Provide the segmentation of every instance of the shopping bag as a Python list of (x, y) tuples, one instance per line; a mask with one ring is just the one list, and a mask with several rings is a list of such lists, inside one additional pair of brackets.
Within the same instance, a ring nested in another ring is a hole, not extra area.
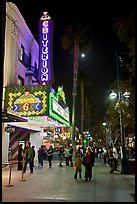
[(75, 172), (76, 170), (76, 165), (74, 163), (73, 168)]

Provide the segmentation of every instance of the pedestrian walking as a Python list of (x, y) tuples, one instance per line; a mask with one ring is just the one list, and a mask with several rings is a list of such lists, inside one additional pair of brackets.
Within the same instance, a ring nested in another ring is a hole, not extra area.
[(64, 153), (64, 149), (63, 145), (60, 145), (59, 150), (59, 159), (60, 161), (59, 166), (62, 167), (63, 167)]
[(44, 160), (47, 160), (47, 150), (46, 146), (43, 146), (44, 152)]
[(31, 144), (32, 143), (28, 142), (26, 148), (25, 161), (24, 169), (23, 170), (24, 174), (26, 171), (27, 165), (29, 162), (30, 172), (31, 173), (33, 173), (33, 162), (32, 164), (33, 156), (33, 150), (31, 146)]
[(18, 166), (17, 170), (22, 170), (22, 166), (23, 156), (23, 145), (21, 143), (18, 148)]
[(74, 163), (75, 167), (74, 179), (77, 179), (78, 173), (79, 175), (79, 179), (81, 179), (82, 165), (82, 161), (80, 156), (81, 155), (77, 153), (76, 156), (76, 162)]
[(68, 145), (65, 149), (65, 156), (66, 162), (66, 166), (69, 166), (69, 159), (70, 153), (69, 154), (69, 149)]
[(34, 167), (35, 167), (34, 163), (35, 155), (35, 146), (32, 146), (33, 154), (32, 162), (33, 166)]
[(114, 164), (114, 171), (118, 171), (117, 166), (118, 168), (118, 152), (116, 148), (116, 145), (114, 144), (113, 150)]
[(48, 150), (47, 148), (47, 153), (49, 165), (49, 168), (53, 167), (52, 166), (52, 162), (54, 150), (51, 144)]
[(110, 167), (110, 173), (113, 173), (114, 171), (114, 159), (112, 146), (111, 148), (109, 145), (108, 150), (108, 163)]
[(103, 156), (104, 164), (107, 164), (107, 148), (105, 146), (103, 149), (103, 154), (102, 152)]
[(88, 179), (91, 180), (92, 178), (92, 167), (93, 167), (95, 162), (95, 158), (94, 153), (91, 147), (90, 146), (88, 147), (87, 148), (85, 155), (83, 157), (83, 164), (85, 167), (85, 181), (88, 181)]
[(39, 149), (37, 153), (38, 153), (38, 167), (43, 167), (44, 153), (43, 145), (42, 144), (40, 148), (39, 146)]
[(69, 162), (71, 167), (73, 167), (72, 157), (73, 155), (73, 147), (71, 145), (69, 148)]
[(103, 149), (102, 151), (102, 146), (98, 146), (97, 150), (98, 158), (98, 162), (100, 162), (101, 164), (102, 159), (102, 155)]

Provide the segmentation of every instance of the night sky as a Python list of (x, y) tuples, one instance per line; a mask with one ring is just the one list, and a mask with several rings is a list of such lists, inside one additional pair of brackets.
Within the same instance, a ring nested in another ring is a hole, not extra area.
[[(115, 53), (118, 48), (119, 50), (119, 43), (112, 28), (112, 17), (113, 17), (129, 12), (135, 7), (135, 3), (131, 0), (125, 1), (93, 1), (83, 1), (83, 5), (81, 1), (62, 1), (48, 0), (42, 1), (29, 1), (29, 6), (27, 5), (27, 1), (12, 1), (17, 6), (25, 20), (29, 28), (33, 34), (36, 40), (38, 41), (38, 26), (39, 20), (43, 13), (43, 11), (48, 11), (49, 14), (54, 21), (53, 48), (53, 68), (55, 77), (55, 85), (63, 85), (66, 96), (67, 103), (71, 110), (72, 104), (72, 97), (73, 58), (72, 53), (66, 51), (61, 48), (61, 36), (62, 36), (64, 27), (76, 22), (82, 22), (90, 28), (90, 33), (94, 43), (92, 49), (86, 53), (86, 57), (80, 59), (80, 64), (79, 69), (86, 73), (92, 82), (91, 87), (91, 91), (95, 96), (95, 101), (97, 109), (96, 114), (96, 122), (102, 119), (105, 112), (105, 108), (104, 101), (107, 96), (108, 91), (111, 85), (117, 77), (116, 70), (116, 66)], [(80, 102), (78, 97), (77, 104)], [(75, 124), (79, 125), (78, 120)]]

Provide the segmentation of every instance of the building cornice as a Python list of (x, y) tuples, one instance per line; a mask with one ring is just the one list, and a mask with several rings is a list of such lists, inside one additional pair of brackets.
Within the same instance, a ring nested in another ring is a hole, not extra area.
[[(34, 36), (32, 34), (25, 21), (19, 10), (15, 4), (11, 2), (6, 2), (6, 16), (8, 17), (12, 24), (12, 30), (15, 35), (15, 32), (17, 33), (18, 30), (18, 33), (19, 33), (23, 36), (25, 37), (27, 36), (26, 40), (27, 40), (28, 43), (32, 41), (33, 38), (34, 40)], [(36, 41), (36, 43), (38, 47), (38, 43)], [(16, 32), (15, 30), (17, 30)]]

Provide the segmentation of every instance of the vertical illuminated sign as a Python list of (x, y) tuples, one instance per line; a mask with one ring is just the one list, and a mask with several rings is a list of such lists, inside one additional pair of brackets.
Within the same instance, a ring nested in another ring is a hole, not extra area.
[(52, 44), (51, 40), (52, 36), (52, 22), (51, 18), (48, 14), (47, 12), (43, 12), (44, 15), (40, 18), (39, 37), (40, 35), (39, 52), (40, 56), (39, 57), (40, 62), (39, 63), (39, 76), (38, 76), (40, 84), (45, 84), (49, 83), (52, 78), (51, 73), (52, 73), (51, 70), (52, 69), (51, 66), (51, 48)]

